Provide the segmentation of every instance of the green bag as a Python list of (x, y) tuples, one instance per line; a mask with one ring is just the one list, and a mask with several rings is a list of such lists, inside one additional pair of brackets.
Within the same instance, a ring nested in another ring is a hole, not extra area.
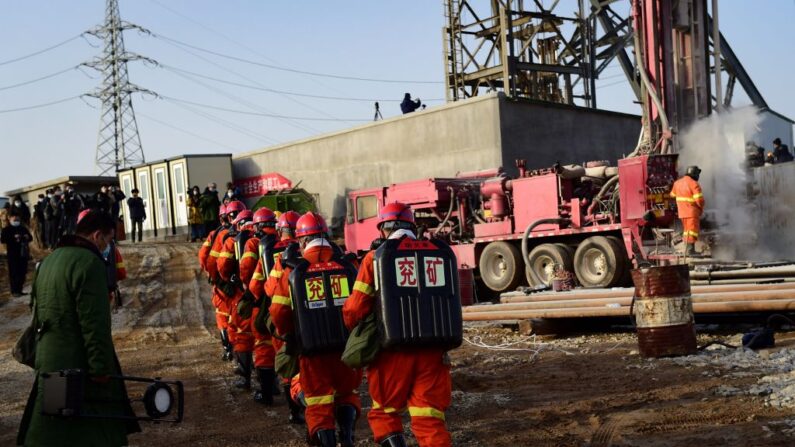
[(39, 335), (43, 328), (39, 326), (36, 309), (36, 280), (41, 262), (36, 265), (32, 281), (31, 302), (32, 316), (30, 325), (25, 329), (16, 342), (12, 349), (12, 356), (17, 362), (35, 369), (36, 346)]
[(298, 354), (292, 353), (288, 353), (288, 345), (286, 342), (276, 354), (275, 361), (275, 370), (280, 377), (285, 378), (291, 378), (299, 373), (299, 358)]
[(370, 314), (357, 324), (349, 336), (341, 359), (349, 368), (361, 368), (371, 363), (375, 358), (380, 350), (380, 344), (378, 332), (377, 322), (374, 314)]

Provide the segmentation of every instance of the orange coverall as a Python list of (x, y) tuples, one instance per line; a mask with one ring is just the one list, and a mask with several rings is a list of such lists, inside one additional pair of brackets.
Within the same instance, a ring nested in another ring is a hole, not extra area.
[(676, 199), (678, 215), (683, 225), (683, 239), (686, 244), (693, 244), (698, 240), (700, 227), (700, 218), (703, 213), (705, 203), (701, 187), (697, 181), (689, 176), (683, 176), (676, 181), (673, 185), (671, 195)]
[[(450, 367), (444, 361), (446, 351), (439, 349), (402, 348), (398, 350), (382, 350), (367, 368), (367, 380), (373, 405), (367, 417), (377, 443), (394, 433), (403, 433), (403, 428), (400, 413), (407, 409), (411, 418), (412, 430), (420, 446), (451, 446), (451, 438), (446, 428), (444, 413), (451, 403), (451, 384)], [(376, 251), (370, 251), (363, 259), (352, 293), (343, 306), (343, 315), (346, 326), (351, 329), (362, 319), (372, 312), (375, 300), (373, 258)]]
[[(211, 243), (204, 265), (211, 281), (215, 284), (218, 279), (217, 260), (223, 248), (223, 242), (224, 238), (228, 232), (228, 229), (222, 227), (209, 235), (208, 239)], [(213, 286), (213, 292), (212, 303), (215, 309), (216, 317), (216, 322), (218, 329), (222, 331), (228, 329), (228, 322), (230, 315), (230, 310), (229, 303), (226, 298), (217, 286)], [(234, 332), (228, 332), (228, 336), (231, 343), (234, 336)]]
[[(230, 281), (233, 275), (237, 274), (242, 284), (247, 284), (253, 274), (256, 259), (246, 255), (245, 251), (252, 239), (247, 241), (239, 260), (236, 255), (234, 237), (227, 237), (216, 262), (220, 277), (225, 281)], [(233, 340), (230, 336), (235, 352), (252, 352), (254, 348), (254, 337), (251, 326), (251, 318), (243, 318), (237, 312), (237, 307), (243, 294), (243, 290), (236, 290), (233, 296), (226, 297), (229, 304), (229, 329), (235, 334)], [(248, 279), (243, 274), (249, 274)]]
[[(361, 381), (361, 371), (348, 368), (341, 360), (341, 351), (300, 357), (299, 361), (300, 385), (304, 393), (306, 404), (305, 416), (310, 437), (313, 437), (318, 430), (335, 429), (335, 406), (350, 405), (354, 407), (359, 415), (361, 408), (361, 404), (357, 389)], [(290, 295), (289, 279), (290, 268), (286, 266), (276, 285), (269, 310), (279, 335), (291, 333), (294, 329), (293, 310)], [(333, 256), (333, 249), (327, 245), (307, 248), (302, 255), (310, 263), (328, 262)]]

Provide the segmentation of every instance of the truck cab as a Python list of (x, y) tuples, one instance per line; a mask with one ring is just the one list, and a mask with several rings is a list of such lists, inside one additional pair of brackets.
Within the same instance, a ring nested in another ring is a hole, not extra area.
[(380, 236), (376, 227), (379, 211), (384, 204), (385, 188), (381, 187), (354, 191), (348, 194), (346, 205), (346, 219), (344, 233), (346, 249), (351, 252), (359, 254), (368, 251), (373, 240)]

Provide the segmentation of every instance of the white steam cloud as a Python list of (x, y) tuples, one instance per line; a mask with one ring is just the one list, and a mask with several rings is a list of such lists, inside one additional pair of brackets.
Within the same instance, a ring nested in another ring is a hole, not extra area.
[[(792, 196), (792, 190), (768, 190), (765, 195), (749, 198), (749, 191), (753, 190), (753, 174), (748, 174), (745, 167), (745, 142), (756, 134), (761, 120), (758, 110), (752, 107), (746, 107), (712, 115), (694, 124), (681, 134), (680, 171), (691, 165), (698, 165), (702, 170), (700, 180), (706, 203), (706, 218), (717, 229), (717, 242), (712, 251), (713, 258), (727, 261), (736, 260), (765, 261), (779, 260), (792, 257), (792, 244), (786, 241), (788, 235), (781, 234), (771, 235), (760, 210), (784, 201), (775, 195)], [(787, 233), (793, 234), (792, 228)]]

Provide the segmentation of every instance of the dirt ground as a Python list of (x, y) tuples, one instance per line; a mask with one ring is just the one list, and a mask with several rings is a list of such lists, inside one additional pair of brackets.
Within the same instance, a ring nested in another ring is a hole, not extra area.
[[(648, 360), (638, 357), (635, 339), (629, 332), (571, 334), (552, 339), (529, 337), (499, 326), (467, 326), (465, 345), (452, 352), (454, 389), (452, 406), (446, 416), (456, 446), (782, 446), (795, 444), (795, 409), (771, 407), (760, 393), (746, 392), (725, 393), (723, 389), (748, 390), (769, 371), (751, 366), (695, 366), (669, 360)], [(250, 393), (234, 390), (231, 364), (221, 362), (208, 286), (198, 271), (195, 256), (198, 246), (185, 243), (155, 243), (136, 246), (122, 245), (130, 276), (123, 286), (124, 307), (113, 311), (115, 345), (125, 374), (183, 380), (186, 392), (185, 421), (181, 424), (143, 424), (144, 432), (130, 436), (131, 446), (304, 446), (304, 427), (286, 424), (286, 406), (280, 398), (270, 409), (252, 402)], [(31, 370), (14, 362), (9, 349), (29, 319), (26, 306), (28, 297), (9, 299), (7, 289), (0, 288), (0, 445), (12, 445), (33, 377)], [(363, 417), (358, 424), (359, 445), (372, 445), (369, 429)], [(778, 349), (795, 347), (795, 333), (778, 334)], [(718, 332), (701, 338), (727, 337), (727, 327), (707, 328)], [(365, 383), (361, 389), (365, 410), (370, 408)], [(3, 263), (0, 259), (0, 282), (7, 282)]]

